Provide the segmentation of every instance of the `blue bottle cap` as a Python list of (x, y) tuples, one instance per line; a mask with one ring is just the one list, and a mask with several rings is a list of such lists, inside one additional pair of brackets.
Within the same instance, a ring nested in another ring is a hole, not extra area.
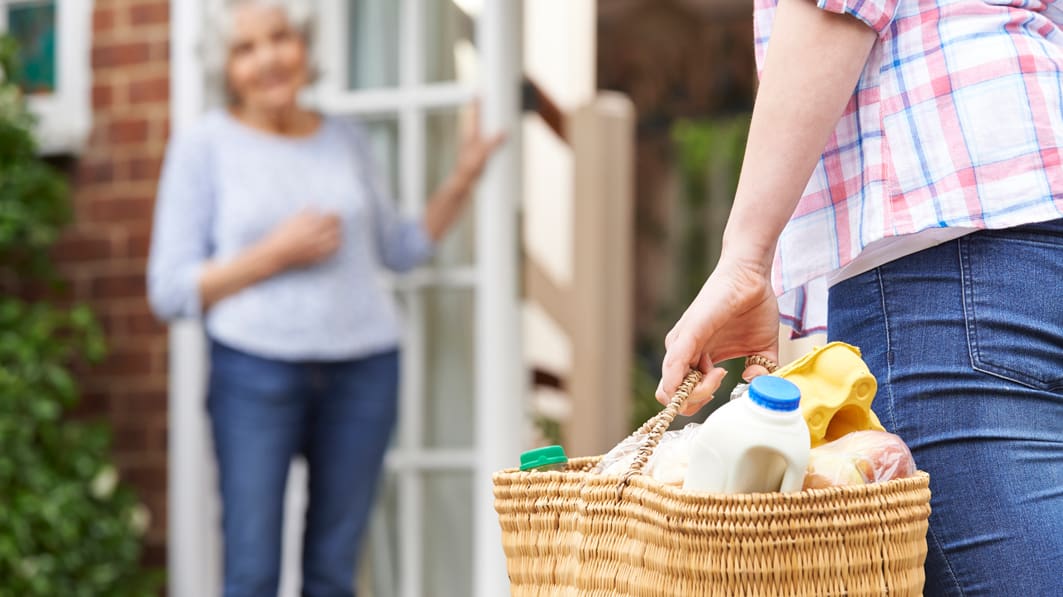
[(755, 403), (770, 410), (785, 412), (791, 412), (797, 410), (800, 404), (800, 389), (793, 383), (783, 378), (769, 375), (755, 377), (750, 384), (748, 392), (751, 400)]

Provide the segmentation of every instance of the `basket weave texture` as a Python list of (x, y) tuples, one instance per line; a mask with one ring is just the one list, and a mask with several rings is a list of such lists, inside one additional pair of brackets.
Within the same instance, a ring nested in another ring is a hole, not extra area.
[(668, 407), (637, 432), (647, 435), (639, 456), (626, 476), (589, 473), (600, 458), (573, 459), (565, 470), (544, 472), (501, 471), (494, 476), (495, 507), (499, 515), (512, 595), (519, 597), (533, 596), (600, 597), (751, 596), (772, 595), (805, 596), (921, 595), (930, 504), (929, 478), (925, 473), (884, 483), (797, 492), (725, 495), (685, 491), (640, 474), (643, 466), (698, 378), (692, 373)]

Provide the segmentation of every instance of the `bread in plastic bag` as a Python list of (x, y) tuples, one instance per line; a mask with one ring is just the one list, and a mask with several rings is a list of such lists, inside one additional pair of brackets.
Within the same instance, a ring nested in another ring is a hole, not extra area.
[(910, 450), (899, 436), (883, 431), (857, 431), (812, 449), (803, 488), (810, 489), (837, 486), (870, 484), (914, 475), (917, 470)]
[[(645, 474), (664, 484), (681, 486), (684, 481), (689, 463), (689, 445), (701, 424), (691, 423), (681, 429), (665, 432), (643, 470)], [(594, 472), (611, 475), (622, 475), (629, 469), (645, 436), (641, 435), (632, 435), (621, 442), (601, 459)]]

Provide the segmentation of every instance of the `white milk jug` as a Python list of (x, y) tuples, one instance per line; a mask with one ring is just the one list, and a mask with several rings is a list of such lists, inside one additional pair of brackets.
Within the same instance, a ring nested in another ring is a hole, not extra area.
[(801, 490), (809, 458), (810, 448), (809, 430), (799, 408), (801, 390), (789, 380), (773, 376), (761, 376), (753, 379), (745, 395), (721, 407), (706, 420), (691, 443), (689, 465), (683, 489), (721, 493), (793, 492)]

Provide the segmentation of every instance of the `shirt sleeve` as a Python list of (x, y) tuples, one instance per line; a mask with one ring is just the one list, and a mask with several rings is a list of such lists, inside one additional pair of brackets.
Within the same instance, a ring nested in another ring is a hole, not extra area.
[(378, 254), (383, 265), (393, 271), (401, 273), (408, 271), (427, 261), (434, 254), (435, 246), (420, 220), (402, 216), (397, 210), (388, 186), (380, 174), (380, 170), (372, 154), (364, 131), (356, 125), (352, 125), (355, 160), (366, 188), (372, 212)]
[(199, 280), (203, 266), (211, 254), (211, 235), (213, 216), (213, 191), (210, 174), (208, 143), (201, 133), (173, 139), (168, 148), (159, 185), (148, 264), (148, 298), (153, 311), (159, 319), (168, 320), (199, 317), (202, 313)]
[(900, 0), (816, 0), (819, 8), (828, 12), (849, 15), (858, 19), (874, 30), (880, 35), (890, 26), (896, 15)]

